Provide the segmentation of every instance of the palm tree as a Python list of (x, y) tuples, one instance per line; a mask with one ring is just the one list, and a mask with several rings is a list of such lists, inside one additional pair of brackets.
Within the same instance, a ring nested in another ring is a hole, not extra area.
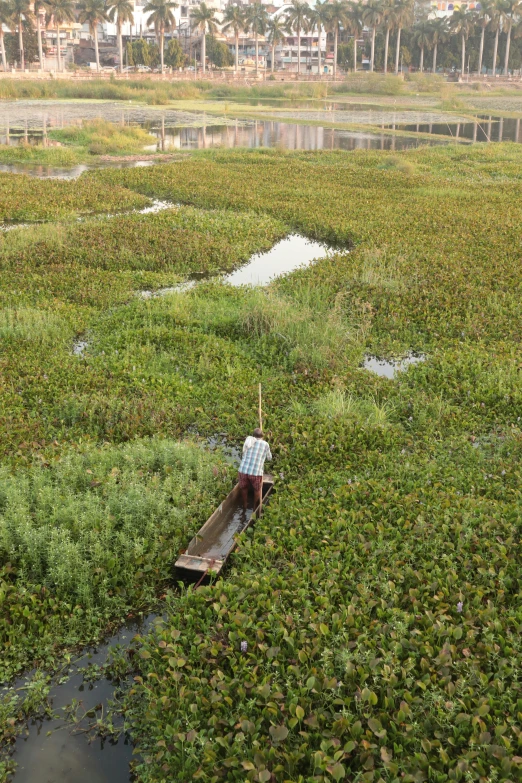
[(437, 61), (438, 45), (448, 40), (449, 32), (446, 19), (444, 18), (437, 18), (429, 23), (430, 25), (430, 34), (431, 44), (433, 47), (433, 57), (432, 72), (436, 74)]
[(30, 27), (32, 19), (31, 4), (30, 0), (11, 0), (11, 15), (16, 22), (18, 29), (20, 66), (21, 70), (25, 70), (25, 61), (23, 43), (23, 26), (24, 20)]
[(490, 22), (491, 18), (491, 11), (493, 3), (492, 0), (482, 0), (480, 9), (476, 14), (477, 23), (481, 29), (481, 36), (477, 71), (480, 76), (482, 69), (484, 47), (485, 33), (486, 29)]
[(40, 15), (42, 11), (45, 11), (46, 5), (46, 0), (34, 0), (33, 5), (33, 12), (36, 20), (39, 63), (40, 69), (43, 70), (44, 68), (44, 61), (42, 40), (41, 21)]
[(469, 36), (473, 29), (474, 23), (473, 15), (466, 10), (461, 10), (459, 9), (454, 11), (449, 21), (449, 25), (451, 32), (461, 36), (461, 74), (464, 75), (465, 69), (466, 40)]
[(275, 48), (284, 41), (286, 33), (286, 21), (282, 15), (280, 14), (269, 20), (267, 27), (268, 35), (272, 50), (271, 71), (273, 74), (275, 65)]
[(106, 0), (83, 0), (78, 4), (79, 19), (82, 24), (88, 24), (90, 32), (94, 40), (96, 67), (98, 72), (100, 69), (98, 39), (98, 26), (101, 22), (108, 21), (109, 17), (106, 2)]
[(511, 33), (515, 17), (520, 14), (522, 7), (522, 0), (504, 0), (502, 10), (503, 15), (505, 22), (506, 42), (506, 46), (504, 66), (504, 75), (508, 76), (508, 69), (511, 38)]
[(414, 44), (420, 48), (420, 58), (419, 71), (423, 74), (424, 54), (425, 48), (430, 48), (431, 42), (431, 27), (429, 22), (424, 21), (418, 23), (413, 29), (412, 39)]
[(228, 5), (225, 11), (223, 19), (224, 23), (222, 29), (226, 32), (230, 30), (233, 30), (235, 38), (235, 72), (238, 73), (239, 67), (239, 34), (244, 29), (245, 21), (245, 16), (242, 7), (237, 5)]
[(340, 27), (346, 23), (348, 9), (346, 4), (340, 0), (334, 0), (329, 4), (328, 23), (328, 30), (334, 33), (334, 46), (333, 69), (334, 78), (336, 77), (337, 69), (337, 60), (338, 40)]
[(214, 34), (217, 30), (217, 20), (215, 16), (215, 10), (207, 6), (205, 2), (202, 2), (199, 7), (192, 10), (191, 14), (191, 18), (196, 28), (202, 32), (201, 56), (202, 64), (202, 70), (205, 74), (206, 66), (206, 34), (208, 29), (209, 34)]
[(268, 21), (268, 14), (264, 6), (258, 0), (247, 7), (245, 16), (247, 28), (254, 33), (255, 41), (255, 73), (258, 74), (258, 35), (264, 35)]
[(382, 4), (382, 20), (385, 26), (386, 31), (385, 36), (384, 65), (384, 73), (387, 74), (387, 69), (389, 45), (389, 38), (391, 30), (395, 27), (396, 21), (396, 5), (394, 0), (384, 0)]
[(133, 24), (134, 18), (133, 12), (134, 8), (132, 0), (109, 0), (110, 9), (109, 12), (109, 18), (112, 23), (116, 22), (119, 54), (119, 71), (123, 74), (123, 53), (122, 30), (125, 23)]
[(301, 55), (301, 31), (306, 25), (307, 16), (309, 8), (308, 3), (303, 0), (292, 0), (290, 7), (286, 10), (287, 28), (288, 31), (291, 35), (294, 29), (297, 33), (297, 44), (298, 50), (297, 54), (298, 64), (298, 74), (300, 73)]
[(5, 0), (0, 0), (0, 50), (1, 54), (3, 71), (7, 71), (7, 63), (3, 27), (4, 25), (10, 29), (13, 25), (12, 6)]
[(328, 2), (328, 0), (317, 0), (315, 7), (311, 8), (308, 13), (308, 28), (311, 33), (317, 28), (318, 38), (318, 73), (321, 74), (321, 34), (323, 30), (327, 29), (329, 23), (331, 6)]
[(363, 23), (372, 30), (371, 49), (371, 57), (370, 70), (374, 72), (375, 37), (377, 28), (380, 24), (382, 20), (382, 8), (379, 0), (369, 0), (363, 9)]
[(60, 27), (67, 22), (72, 23), (75, 19), (75, 6), (73, 0), (47, 0), (47, 5), (57, 32), (57, 57), (58, 71), (62, 71), (61, 60), (60, 33)]
[(354, 72), (357, 72), (357, 39), (362, 34), (363, 26), (362, 18), (364, 7), (362, 4), (353, 2), (348, 6), (344, 23), (345, 27), (354, 37)]
[(174, 0), (148, 0), (142, 12), (149, 15), (147, 21), (153, 24), (156, 32), (159, 32), (160, 40), (160, 56), (161, 72), (163, 75), (164, 69), (164, 44), (165, 32), (170, 32), (175, 28), (176, 22), (173, 10), (179, 6)]
[(395, 62), (395, 75), (398, 75), (399, 71), (400, 44), (402, 28), (411, 24), (413, 20), (413, 5), (411, 0), (397, 0), (395, 7), (395, 18), (397, 30), (396, 55)]
[(495, 36), (493, 53), (492, 76), (495, 77), (496, 73), (496, 66), (498, 47), (499, 34), (503, 26), (503, 5), (502, 0), (495, 0), (491, 6), (489, 15), (490, 19), (488, 26), (491, 32), (495, 32)]

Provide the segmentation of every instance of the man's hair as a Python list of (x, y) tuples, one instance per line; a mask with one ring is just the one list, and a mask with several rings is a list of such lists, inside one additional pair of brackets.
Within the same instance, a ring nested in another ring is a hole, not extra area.
[(260, 428), (256, 428), (253, 432), (253, 436), (256, 438), (262, 438), (263, 436), (263, 432)]

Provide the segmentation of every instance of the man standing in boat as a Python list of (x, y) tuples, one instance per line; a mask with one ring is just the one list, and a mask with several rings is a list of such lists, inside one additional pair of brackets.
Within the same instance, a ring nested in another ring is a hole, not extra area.
[(243, 505), (244, 509), (247, 510), (248, 496), (248, 491), (251, 486), (254, 493), (254, 511), (260, 505), (262, 488), (264, 467), (265, 460), (271, 460), (272, 456), (269, 445), (263, 438), (263, 433), (260, 428), (256, 428), (252, 436), (248, 436), (245, 441), (243, 447), (242, 460), (239, 469), (239, 483), (242, 495)]

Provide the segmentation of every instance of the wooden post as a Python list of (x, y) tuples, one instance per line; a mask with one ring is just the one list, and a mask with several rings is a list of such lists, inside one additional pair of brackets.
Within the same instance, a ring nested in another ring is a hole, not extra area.
[(260, 382), (259, 384), (259, 426), (262, 431), (262, 386)]

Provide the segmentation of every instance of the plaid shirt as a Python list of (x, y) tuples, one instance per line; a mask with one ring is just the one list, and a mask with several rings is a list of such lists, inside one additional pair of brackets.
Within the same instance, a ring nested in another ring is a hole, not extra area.
[(264, 464), (265, 460), (272, 460), (272, 455), (268, 443), (261, 439), (256, 439), (252, 446), (248, 441), (253, 439), (248, 437), (243, 447), (243, 454), (241, 463), (239, 468), (239, 472), (247, 475), (258, 476), (262, 476)]

